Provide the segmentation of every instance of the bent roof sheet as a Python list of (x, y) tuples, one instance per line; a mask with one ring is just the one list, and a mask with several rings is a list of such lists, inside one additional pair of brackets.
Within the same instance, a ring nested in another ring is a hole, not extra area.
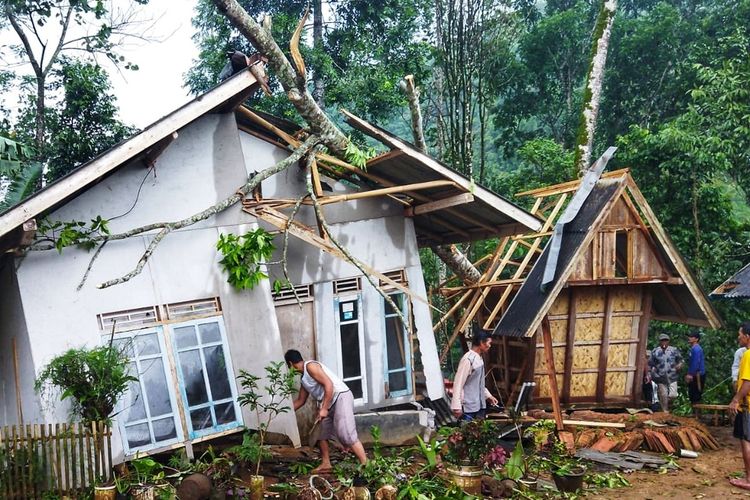
[(750, 299), (750, 264), (745, 266), (719, 286), (709, 295), (713, 298), (734, 299)]

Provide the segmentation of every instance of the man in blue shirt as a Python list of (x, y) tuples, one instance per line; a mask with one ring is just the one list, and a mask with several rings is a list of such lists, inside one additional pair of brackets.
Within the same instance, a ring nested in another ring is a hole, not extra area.
[(699, 344), (701, 336), (700, 331), (695, 330), (688, 333), (688, 342), (690, 346), (689, 362), (688, 369), (685, 379), (688, 386), (688, 392), (691, 403), (695, 403), (700, 402), (705, 383), (705, 363), (704, 354), (702, 348)]

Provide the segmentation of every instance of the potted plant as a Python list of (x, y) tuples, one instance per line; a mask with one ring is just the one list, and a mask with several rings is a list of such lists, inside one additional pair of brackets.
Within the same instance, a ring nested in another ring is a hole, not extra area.
[(526, 457), (522, 442), (519, 438), (513, 451), (505, 464), (504, 474), (506, 478), (515, 481), (521, 490), (526, 491), (535, 491), (537, 487), (538, 466), (533, 457)]
[(496, 428), (492, 422), (474, 420), (460, 425), (442, 432), (445, 441), (441, 448), (441, 456), (447, 464), (446, 469), (452, 481), (467, 493), (477, 495), (481, 494), (481, 482), (483, 471), (484, 460), (496, 442)]
[(267, 384), (261, 389), (259, 382), (261, 378), (242, 369), (238, 378), (243, 391), (238, 398), (239, 404), (255, 412), (258, 424), (257, 432), (247, 432), (243, 438), (243, 443), (231, 449), (240, 461), (254, 465), (254, 473), (250, 479), (250, 498), (254, 500), (263, 498), (264, 478), (260, 474), (260, 465), (264, 458), (270, 456), (266, 442), (266, 434), (271, 423), (279, 414), (289, 412), (291, 407), (287, 404), (294, 393), (294, 374), (286, 369), (283, 362), (274, 362), (265, 367)]
[(564, 444), (560, 441), (556, 441), (553, 446), (550, 458), (550, 468), (556, 487), (562, 492), (575, 492), (579, 490), (583, 487), (583, 480), (586, 470), (579, 460), (571, 456), (568, 452)]

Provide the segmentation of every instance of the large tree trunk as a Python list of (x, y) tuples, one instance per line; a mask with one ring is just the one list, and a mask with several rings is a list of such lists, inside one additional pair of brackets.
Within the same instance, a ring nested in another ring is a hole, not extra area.
[(419, 100), (420, 95), (415, 83), (413, 75), (407, 75), (401, 83), (402, 89), (406, 94), (410, 109), (412, 130), (415, 145), (421, 152), (429, 155), (424, 135), (422, 115)]
[(436, 246), (430, 247), (433, 251), (456, 275), (462, 279), (465, 284), (473, 284), (478, 282), (481, 278), (481, 274), (473, 265), (464, 254), (459, 251), (453, 244), (448, 246)]
[(584, 91), (584, 106), (576, 144), (575, 159), (575, 165), (582, 176), (591, 166), (592, 148), (601, 94), (601, 90), (606, 62), (609, 42), (617, 4), (616, 0), (603, 0), (601, 8), (594, 31), (592, 53), (592, 59), (590, 64), (586, 87)]
[[(323, 23), (322, 0), (315, 0), (313, 6), (313, 46), (316, 51), (321, 54), (324, 49), (323, 44)], [(313, 70), (313, 83), (314, 85), (313, 96), (319, 107), (324, 108), (324, 104), (325, 90), (323, 78), (320, 69)]]
[(295, 71), (291, 64), (270, 33), (258, 24), (239, 4), (236, 0), (213, 0), (214, 4), (248, 40), (258, 52), (267, 57), (269, 66), (278, 78), (290, 101), (310, 127), (313, 133), (321, 138), (322, 142), (335, 153), (343, 154), (349, 141), (347, 137), (338, 129), (318, 105), (304, 86), (297, 86)]

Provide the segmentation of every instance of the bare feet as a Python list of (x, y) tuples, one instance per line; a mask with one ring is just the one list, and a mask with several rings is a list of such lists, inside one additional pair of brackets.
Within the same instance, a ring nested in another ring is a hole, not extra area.
[(330, 473), (332, 470), (332, 466), (330, 462), (322, 462), (319, 466), (312, 470), (312, 474), (321, 474)]
[(729, 481), (733, 486), (743, 489), (748, 490), (750, 490), (750, 483), (747, 479), (741, 478), (734, 478)]

